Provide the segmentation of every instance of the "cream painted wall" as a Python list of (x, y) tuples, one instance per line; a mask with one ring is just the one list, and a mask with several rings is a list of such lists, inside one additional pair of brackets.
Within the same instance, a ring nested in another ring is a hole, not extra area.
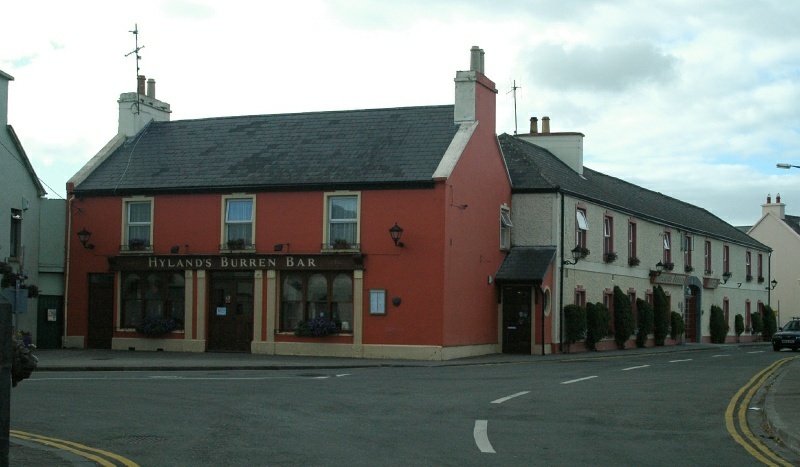
[(773, 252), (771, 256), (771, 275), (778, 283), (776, 287), (772, 292), (772, 308), (779, 312), (779, 326), (783, 326), (788, 321), (796, 316), (800, 317), (800, 271), (797, 267), (800, 262), (800, 236), (773, 213), (768, 213), (752, 228), (748, 234), (755, 239), (773, 248)]

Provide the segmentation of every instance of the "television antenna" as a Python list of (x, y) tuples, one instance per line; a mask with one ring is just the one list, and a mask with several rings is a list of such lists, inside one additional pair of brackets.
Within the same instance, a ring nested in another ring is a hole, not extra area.
[[(133, 33), (135, 38), (135, 49), (129, 53), (125, 54), (125, 58), (135, 53), (136, 65), (136, 78), (138, 84), (139, 70), (140, 72), (139, 61), (141, 57), (138, 52), (145, 47), (144, 45), (140, 46), (138, 44), (138, 23), (136, 23), (134, 30), (128, 32)], [(140, 114), (139, 99), (137, 96), (137, 114)], [(138, 94), (138, 87), (137, 92)]]
[(517, 135), (517, 89), (521, 89), (521, 86), (517, 86), (515, 80), (513, 81), (512, 90), (508, 92), (511, 93), (513, 92), (514, 106), (514, 114), (515, 128), (514, 135)]

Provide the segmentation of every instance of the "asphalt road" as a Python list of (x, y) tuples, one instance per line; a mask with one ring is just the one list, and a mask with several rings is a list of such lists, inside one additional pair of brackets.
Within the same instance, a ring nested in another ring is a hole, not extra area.
[[(270, 465), (763, 465), (736, 441), (726, 427), (725, 412), (737, 392), (758, 373), (783, 355), (763, 349), (732, 348), (714, 352), (691, 352), (475, 366), (262, 371), (112, 372), (38, 372), (12, 395), (11, 429), (67, 440), (115, 454), (143, 466)], [(769, 443), (768, 433), (757, 432), (753, 435)], [(792, 463), (792, 452), (781, 452)]]

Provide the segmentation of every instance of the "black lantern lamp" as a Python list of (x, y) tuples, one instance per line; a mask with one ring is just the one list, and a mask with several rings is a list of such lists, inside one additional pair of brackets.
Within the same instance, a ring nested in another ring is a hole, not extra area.
[(95, 245), (88, 243), (92, 233), (84, 227), (82, 230), (77, 233), (78, 238), (84, 248), (89, 249), (93, 249)]
[(583, 256), (583, 249), (580, 245), (576, 245), (571, 251), (572, 256), (573, 260), (572, 262), (568, 261), (563, 261), (564, 266), (565, 265), (575, 265)]
[(732, 277), (732, 273), (730, 271), (726, 271), (726, 272), (722, 274), (723, 281), (721, 282), (724, 284)]
[(774, 279), (770, 282), (771, 286), (770, 288), (768, 285), (767, 290), (774, 290), (774, 289), (777, 285), (778, 281)]
[(396, 222), (395, 225), (389, 229), (390, 235), (396, 247), (403, 247), (404, 245), (400, 240), (404, 230)]
[(660, 261), (656, 264), (655, 269), (656, 267), (656, 274), (654, 275), (659, 276), (663, 272), (664, 268), (664, 264)]

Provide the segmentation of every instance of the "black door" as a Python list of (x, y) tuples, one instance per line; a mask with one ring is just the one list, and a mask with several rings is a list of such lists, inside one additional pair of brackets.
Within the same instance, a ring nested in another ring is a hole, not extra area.
[(113, 329), (114, 299), (114, 274), (90, 274), (89, 279), (88, 327), (87, 344), (87, 348), (102, 349), (110, 349), (112, 345)]
[(216, 272), (211, 274), (211, 286), (209, 316), (209, 332), (207, 350), (212, 351), (223, 351), (250, 352), (253, 335), (254, 287), (254, 274), (250, 272)]
[(531, 286), (505, 286), (503, 290), (503, 353), (516, 353), (531, 354), (531, 332), (532, 328), (531, 299)]
[(37, 339), (36, 344), (38, 348), (45, 349), (58, 349), (62, 347), (62, 340), (64, 322), (63, 315), (63, 297), (59, 296), (39, 295), (38, 299), (37, 322)]

